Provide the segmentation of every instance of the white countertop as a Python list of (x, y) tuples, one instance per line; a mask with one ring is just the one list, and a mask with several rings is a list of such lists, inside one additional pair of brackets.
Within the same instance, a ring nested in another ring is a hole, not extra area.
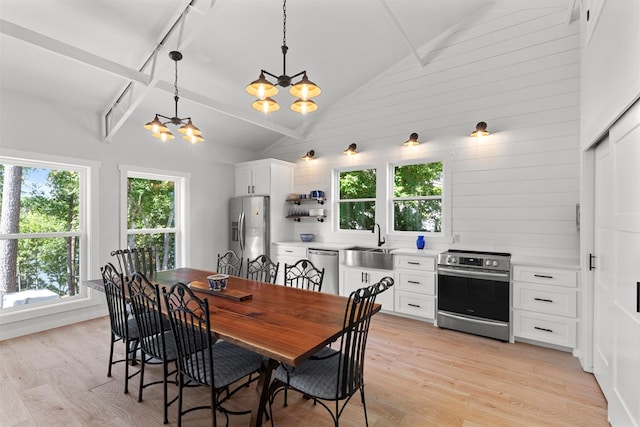
[[(353, 246), (361, 246), (350, 243), (322, 242), (283, 241), (279, 242), (273, 242), (274, 245), (280, 245), (301, 247), (331, 250), (339, 250), (346, 249)], [(429, 256), (436, 257), (441, 251), (431, 250), (419, 250), (415, 248), (389, 248), (386, 246), (382, 247), (386, 249), (392, 249), (392, 254), (399, 254), (419, 256)]]
[(568, 258), (562, 258), (548, 257), (523, 255), (512, 255), (511, 260), (511, 265), (519, 265), (540, 266), (556, 268), (565, 268), (580, 269), (580, 263), (578, 259)]

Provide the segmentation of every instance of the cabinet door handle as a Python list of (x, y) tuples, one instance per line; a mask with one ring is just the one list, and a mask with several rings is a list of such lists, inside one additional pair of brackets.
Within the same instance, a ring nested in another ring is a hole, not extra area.
[(419, 265), (422, 263), (418, 262), (408, 261), (407, 264), (414, 265)]
[(544, 328), (536, 326), (535, 325), (534, 329), (542, 331), (547, 332), (553, 333), (553, 330), (552, 329)]
[(412, 307), (419, 308), (420, 308), (420, 305), (418, 304), (408, 303), (407, 305)]
[(534, 274), (534, 277), (550, 279), (553, 279), (553, 276), (548, 275)]
[(535, 297), (534, 300), (544, 302), (548, 302), (553, 303), (553, 300), (549, 299)]
[(640, 282), (637, 282), (637, 312), (640, 313)]
[(365, 273), (363, 272), (361, 272), (361, 281), (362, 283), (366, 283), (365, 280)]
[(591, 271), (595, 269), (596, 268), (594, 262), (595, 258), (596, 258), (593, 254), (589, 254), (589, 271)]
[(422, 283), (418, 281), (408, 280), (408, 283), (415, 284), (420, 284)]
[(255, 187), (253, 184), (251, 187), (251, 193), (255, 193)]

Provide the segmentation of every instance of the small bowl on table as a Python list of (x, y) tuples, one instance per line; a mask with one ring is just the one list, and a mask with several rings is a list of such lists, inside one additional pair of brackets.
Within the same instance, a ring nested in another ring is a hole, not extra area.
[(311, 242), (313, 239), (315, 235), (311, 233), (302, 233), (301, 232), (300, 237), (303, 242)]
[(207, 276), (207, 279), (209, 284), (210, 290), (215, 291), (219, 291), (224, 290), (227, 286), (227, 282), (229, 275), (225, 274), (214, 274)]

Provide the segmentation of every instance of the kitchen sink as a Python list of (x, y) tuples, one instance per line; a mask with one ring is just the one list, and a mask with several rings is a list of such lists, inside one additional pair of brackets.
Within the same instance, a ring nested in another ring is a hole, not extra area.
[(393, 254), (391, 253), (392, 249), (386, 248), (376, 248), (356, 246), (342, 250), (342, 264), (349, 266), (371, 268), (391, 270), (393, 269)]

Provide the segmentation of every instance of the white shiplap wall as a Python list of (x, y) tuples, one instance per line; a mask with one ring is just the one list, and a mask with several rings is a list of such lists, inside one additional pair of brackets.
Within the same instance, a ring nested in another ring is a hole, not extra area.
[[(322, 111), (322, 95), (317, 100), (320, 108), (315, 119), (305, 132), (306, 138), (303, 143), (283, 139), (264, 155), (296, 162), (295, 191), (302, 192), (318, 189), (331, 191), (333, 168), (359, 165), (377, 167), (381, 172), (389, 161), (426, 158), (444, 158), (450, 171), (451, 235), (456, 240), (428, 239), (427, 245), (438, 250), (453, 246), (464, 248), (507, 251), (514, 253), (577, 258), (579, 245), (574, 210), (579, 198), (579, 30), (577, 22), (566, 24), (566, 7), (489, 10), (482, 19), (450, 36), (436, 48), (425, 46), (420, 53), (430, 60), (424, 68), (411, 56), (347, 96), (340, 104)], [(315, 232), (319, 241), (354, 241), (372, 244), (375, 240), (370, 233), (340, 233), (335, 231), (332, 214), (336, 207), (329, 204), (330, 220), (323, 224), (311, 222), (291, 225), (295, 232)], [(467, 136), (478, 121), (487, 121), (492, 135), (479, 141)], [(387, 236), (391, 245), (414, 245), (415, 234)], [(404, 148), (401, 143), (413, 132), (418, 132), (423, 143), (415, 149)], [(360, 154), (349, 159), (340, 153), (352, 142), (357, 142)], [(299, 159), (309, 148), (316, 151), (317, 160), (305, 163)], [(384, 213), (387, 207), (382, 205), (379, 212)]]

